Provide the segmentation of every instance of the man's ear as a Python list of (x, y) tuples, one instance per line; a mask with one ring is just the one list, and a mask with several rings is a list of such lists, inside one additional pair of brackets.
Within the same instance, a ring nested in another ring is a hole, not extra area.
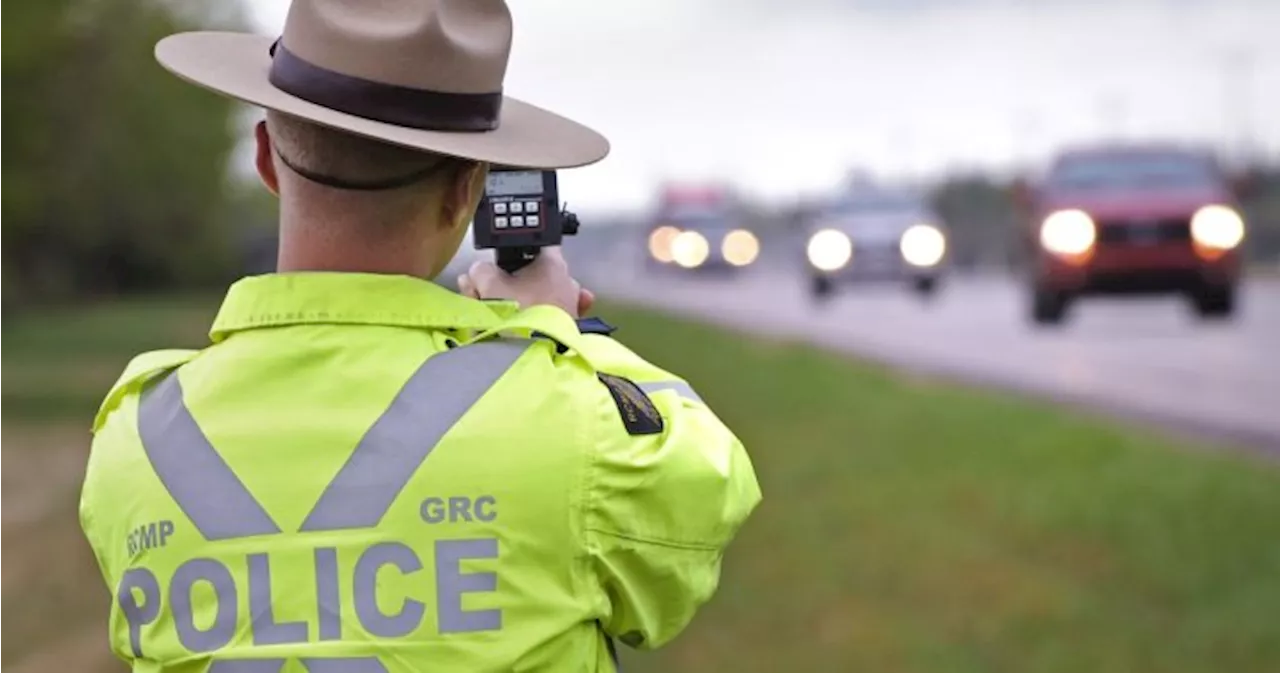
[(255, 137), (256, 145), (255, 164), (260, 177), (265, 187), (275, 195), (279, 196), (279, 182), (274, 161), (272, 145), (265, 120), (258, 122), (255, 128)]
[(466, 226), (473, 216), (483, 194), (489, 165), (483, 162), (467, 162), (465, 166), (455, 171), (445, 199), (447, 211), (444, 221), (453, 226)]

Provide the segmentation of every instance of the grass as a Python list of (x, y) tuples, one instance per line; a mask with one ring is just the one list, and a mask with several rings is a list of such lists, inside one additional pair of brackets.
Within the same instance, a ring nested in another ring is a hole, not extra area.
[(1275, 465), (1017, 397), (942, 384), (786, 343), (732, 337), (717, 329), (625, 310), (610, 316), (625, 327), (617, 335), (656, 362), (687, 377), (750, 448), (766, 499), (728, 554), (721, 592), (683, 637), (662, 653), (629, 657), (633, 670), (809, 670), (973, 672), (1276, 671), (1280, 669), (1280, 473)]
[[(687, 377), (750, 448), (766, 499), (729, 551), (720, 592), (683, 636), (659, 653), (623, 653), (627, 671), (686, 671), (1069, 672), (1272, 673), (1280, 667), (1280, 465), (1030, 401), (905, 375), (797, 345), (750, 338), (644, 311), (609, 306), (602, 313), (623, 327), (617, 336), (651, 359)], [(106, 597), (74, 519), (75, 494), (87, 439), (84, 430), (98, 399), (132, 354), (152, 347), (198, 345), (216, 307), (215, 303), (153, 300), (78, 312), (27, 316), (5, 325), (4, 434), (4, 543), (10, 548), (4, 574), (4, 665), (71, 660), (67, 634), (101, 629)], [(100, 665), (75, 664), (75, 670), (114, 670), (99, 636), (74, 640), (103, 650)]]
[(79, 419), (86, 424), (109, 387), (117, 379), (132, 356), (145, 351), (162, 348), (200, 347), (207, 343), (207, 333), (218, 308), (217, 298), (194, 301), (178, 297), (154, 297), (126, 302), (103, 303), (72, 309), (25, 313), (11, 318), (3, 326), (3, 354), (5, 373), (3, 384), (3, 419), (23, 422)]

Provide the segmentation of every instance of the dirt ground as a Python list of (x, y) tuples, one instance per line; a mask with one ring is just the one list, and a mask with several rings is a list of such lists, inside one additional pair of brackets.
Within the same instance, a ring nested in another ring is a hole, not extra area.
[(23, 426), (10, 422), (3, 425), (2, 503), (0, 507), (3, 533), (2, 597), (5, 619), (1, 627), (4, 645), (1, 664), (6, 673), (118, 673), (125, 668), (108, 650), (105, 623), (108, 607), (108, 593), (102, 584), (89, 547), (80, 534), (77, 513), (78, 494), (89, 443), (88, 429), (70, 424)]

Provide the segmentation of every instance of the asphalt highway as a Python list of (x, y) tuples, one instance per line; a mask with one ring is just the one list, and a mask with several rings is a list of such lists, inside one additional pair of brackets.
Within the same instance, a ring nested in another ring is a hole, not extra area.
[(1025, 295), (1012, 278), (998, 274), (954, 276), (946, 280), (935, 300), (923, 302), (901, 285), (846, 286), (825, 305), (812, 302), (799, 269), (776, 264), (733, 275), (655, 272), (619, 255), (610, 260), (577, 265), (585, 283), (600, 295), (667, 310), (743, 330), (819, 344), (913, 370), (1043, 396), (1159, 425), (1176, 431), (1208, 435), (1280, 455), (1280, 279), (1251, 279), (1245, 284), (1241, 311), (1232, 322), (1208, 323), (1197, 320), (1186, 303), (1178, 298), (1094, 300), (1077, 305), (1065, 325), (1055, 329), (1035, 328), (1026, 320)]

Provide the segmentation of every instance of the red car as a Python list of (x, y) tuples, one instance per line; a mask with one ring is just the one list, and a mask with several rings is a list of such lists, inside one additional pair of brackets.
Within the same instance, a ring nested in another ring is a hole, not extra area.
[(1180, 293), (1188, 296), (1200, 316), (1220, 319), (1233, 314), (1240, 269), (1240, 246), (1245, 236), (1245, 224), (1232, 183), (1210, 154), (1175, 147), (1147, 146), (1081, 149), (1061, 154), (1052, 164), (1046, 176), (1035, 187), (1019, 184), (1019, 200), (1028, 219), (1024, 230), (1031, 261), (1032, 319), (1039, 324), (1059, 324), (1073, 300), (1090, 295)]

